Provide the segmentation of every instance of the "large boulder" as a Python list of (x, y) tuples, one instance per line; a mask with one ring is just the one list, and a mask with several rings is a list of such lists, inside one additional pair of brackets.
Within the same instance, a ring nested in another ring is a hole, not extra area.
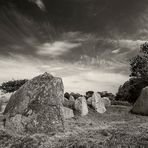
[(4, 122), (5, 127), (8, 131), (12, 131), (14, 133), (21, 134), (25, 134), (25, 133), (29, 134), (40, 133), (52, 134), (61, 131), (63, 131), (64, 127), (63, 106), (62, 104), (64, 96), (64, 90), (63, 83), (61, 78), (54, 77), (47, 73), (42, 74), (44, 75), (40, 75), (27, 82), (18, 90), (12, 95), (5, 109), (4, 114), (5, 118), (5, 124)]
[(105, 104), (105, 103), (101, 97), (99, 93), (94, 93), (93, 96), (88, 99), (87, 103), (93, 107), (98, 113), (104, 113), (106, 111)]
[(148, 86), (144, 88), (143, 88), (139, 97), (135, 103), (131, 111), (132, 113), (144, 115), (148, 115)]
[(81, 115), (82, 116), (84, 116), (88, 114), (88, 108), (87, 103), (85, 97), (80, 97), (76, 99), (75, 102), (75, 110), (79, 112)]

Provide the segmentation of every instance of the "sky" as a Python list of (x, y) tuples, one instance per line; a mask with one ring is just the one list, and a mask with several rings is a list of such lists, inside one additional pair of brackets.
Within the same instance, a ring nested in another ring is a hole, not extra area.
[(148, 0), (142, 0), (138, 1), (134, 0), (61, 0), (20, 0), (1, 0), (0, 3), (0, 83), (14, 79), (30, 79), (45, 72), (48, 72), (58, 77), (62, 77), (64, 83), (65, 91), (84, 93), (89, 90), (100, 91), (108, 91), (113, 93), (117, 92), (119, 86), (129, 79), (130, 70), (129, 63), (129, 59), (136, 55), (138, 52), (141, 44), (147, 41), (148, 33)]

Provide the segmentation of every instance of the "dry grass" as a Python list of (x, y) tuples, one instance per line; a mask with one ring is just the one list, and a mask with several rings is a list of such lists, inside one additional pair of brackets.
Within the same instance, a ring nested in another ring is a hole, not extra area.
[(81, 117), (76, 114), (74, 118), (66, 120), (65, 123), (66, 128), (64, 133), (60, 133), (56, 135), (50, 137), (46, 135), (42, 134), (38, 134), (27, 137), (13, 137), (5, 132), (1, 131), (0, 136), (1, 134), (0, 141), (0, 147), (9, 147), (13, 145), (14, 146), (10, 148), (51, 148), (49, 147), (56, 148), (118, 148), (122, 147), (133, 148), (148, 148), (148, 117), (144, 116), (140, 116), (129, 113), (131, 107), (129, 106), (112, 105), (112, 106), (107, 108), (107, 112), (103, 114), (96, 113), (93, 109), (89, 109), (89, 113), (87, 116)]

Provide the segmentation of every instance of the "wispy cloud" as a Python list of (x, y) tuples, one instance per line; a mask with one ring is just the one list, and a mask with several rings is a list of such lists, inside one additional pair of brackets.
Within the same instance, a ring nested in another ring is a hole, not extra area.
[(56, 41), (53, 43), (45, 43), (42, 45), (38, 47), (38, 49), (37, 54), (42, 55), (50, 55), (54, 57), (57, 56), (61, 55), (65, 53), (71, 49), (77, 47), (78, 47), (82, 44), (78, 43), (72, 43), (65, 41)]
[(119, 42), (119, 46), (122, 48), (128, 48), (130, 50), (134, 50), (139, 49), (140, 45), (144, 43), (145, 42), (147, 41), (145, 40), (134, 40), (130, 39), (132, 40), (128, 39), (121, 39), (117, 42)]
[(84, 94), (85, 92), (89, 90), (98, 91), (102, 91), (106, 90), (113, 93), (116, 93), (118, 89), (118, 87), (128, 79), (128, 77), (124, 75), (115, 73), (109, 73), (103, 72), (99, 70), (96, 70), (92, 69), (91, 71), (87, 71), (79, 73), (76, 73), (73, 75), (65, 77), (63, 77), (63, 80), (65, 85), (65, 89), (66, 91), (70, 91), (79, 92)]

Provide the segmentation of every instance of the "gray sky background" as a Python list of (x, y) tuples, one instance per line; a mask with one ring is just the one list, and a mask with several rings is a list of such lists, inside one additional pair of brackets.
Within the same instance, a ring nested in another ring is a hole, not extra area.
[(147, 41), (148, 33), (148, 0), (142, 0), (138, 1), (134, 0), (80, 0), (22, 0), (21, 2), (18, 0), (10, 0), (6, 1), (2, 0), (0, 3), (0, 82), (1, 82), (13, 79), (31, 78), (46, 71), (63, 78), (66, 91), (74, 91), (83, 93), (88, 90), (93, 90), (98, 91), (107, 90), (115, 93), (120, 85), (124, 83), (128, 79), (129, 71), (129, 66), (128, 62), (130, 58), (137, 54), (138, 51), (141, 44)]

